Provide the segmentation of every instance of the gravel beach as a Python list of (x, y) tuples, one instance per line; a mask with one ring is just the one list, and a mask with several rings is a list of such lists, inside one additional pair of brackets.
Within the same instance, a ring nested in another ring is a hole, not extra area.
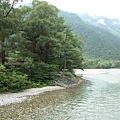
[[(17, 103), (25, 101), (28, 97), (31, 97), (35, 95), (38, 95), (45, 92), (50, 91), (58, 90), (63, 89), (67, 89), (65, 87), (57, 86), (46, 86), (48, 87), (37, 88), (33, 88), (25, 90), (22, 92), (14, 93), (10, 93), (0, 94), (0, 106), (8, 105), (13, 103)], [(83, 71), (78, 69), (75, 70), (76, 74), (77, 75), (82, 74)], [(74, 86), (74, 85), (75, 84), (71, 85)], [(81, 80), (80, 82), (82, 83)]]
[(45, 92), (50, 91), (56, 90), (65, 89), (64, 87), (56, 86), (46, 86), (48, 87), (38, 88), (34, 88), (28, 89), (22, 92), (14, 93), (10, 93), (0, 94), (0, 106), (9, 105), (9, 104), (22, 102), (28, 98), (30, 96), (38, 95)]

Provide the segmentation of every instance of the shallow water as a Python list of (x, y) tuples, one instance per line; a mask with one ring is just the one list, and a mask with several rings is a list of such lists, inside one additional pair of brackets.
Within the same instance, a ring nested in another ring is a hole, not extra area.
[[(101, 70), (103, 69), (99, 70), (85, 70), (83, 73), (83, 78), (84, 78), (91, 81), (92, 82), (87, 82), (85, 83), (81, 86), (75, 88), (63, 90), (56, 91), (52, 92), (48, 92), (39, 96), (35, 97), (35, 99), (30, 100), (23, 103), (20, 103), (16, 105), (12, 105), (4, 107), (1, 111), (1, 112), (2, 120), (120, 120), (120, 70), (118, 69)], [(9, 112), (12, 111), (11, 115)], [(6, 113), (7, 114), (2, 114), (2, 113)]]

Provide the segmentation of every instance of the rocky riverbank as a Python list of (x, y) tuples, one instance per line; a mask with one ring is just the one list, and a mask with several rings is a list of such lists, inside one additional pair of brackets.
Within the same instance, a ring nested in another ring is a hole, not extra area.
[(89, 81), (79, 77), (71, 77), (73, 78), (67, 77), (63, 77), (65, 78), (59, 78), (55, 80), (55, 84), (62, 87), (66, 88), (70, 88), (75, 87), (80, 85), (84, 82), (89, 82)]
[(78, 78), (63, 78), (61, 79), (56, 79), (55, 82), (56, 86), (49, 86), (41, 88), (33, 88), (25, 90), (22, 92), (14, 93), (10, 93), (0, 94), (0, 106), (8, 105), (10, 104), (22, 102), (31, 97), (32, 99), (32, 96), (38, 95), (48, 91), (51, 91), (63, 89), (74, 87), (81, 85), (82, 83), (86, 81), (86, 80)]
[[(66, 88), (70, 88), (82, 85), (82, 83), (86, 82), (87, 81), (78, 77), (70, 78), (66, 77), (66, 78), (59, 79), (61, 78), (55, 80), (55, 82), (56, 86), (49, 86), (41, 88), (33, 88), (25, 90), (22, 92), (14, 93), (10, 93), (0, 94), (0, 118), (3, 118), (0, 120), (16, 120), (22, 120), (26, 114), (30, 114), (32, 110), (32, 114), (35, 106), (39, 108), (40, 109), (44, 109), (44, 107), (52, 102), (56, 103), (54, 104), (58, 103), (58, 101), (60, 98), (62, 102), (62, 99), (69, 93), (65, 92), (63, 92), (61, 91), (65, 89), (69, 91), (70, 90)], [(59, 91), (60, 89), (62, 94), (58, 94), (60, 93)], [(55, 92), (51, 92), (51, 94), (50, 95), (50, 91), (53, 91)], [(54, 96), (53, 98), (53, 94), (55, 94)], [(56, 98), (56, 94), (58, 95)], [(19, 119), (18, 118), (19, 115)]]
[(28, 97), (30, 97), (41, 94), (48, 91), (52, 91), (56, 90), (65, 89), (64, 87), (56, 86), (46, 86), (48, 87), (38, 88), (33, 88), (25, 90), (22, 92), (14, 93), (10, 93), (0, 94), (0, 106), (9, 105), (10, 104), (17, 103), (25, 101)]

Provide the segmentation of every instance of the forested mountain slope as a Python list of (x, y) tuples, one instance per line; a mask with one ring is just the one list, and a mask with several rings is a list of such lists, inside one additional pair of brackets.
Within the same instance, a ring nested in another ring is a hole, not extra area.
[(91, 25), (97, 26), (101, 28), (106, 30), (111, 33), (118, 36), (119, 38), (120, 36), (120, 20), (116, 18), (109, 18), (102, 16), (91, 16), (87, 14), (83, 14), (83, 15), (78, 14), (78, 17), (79, 15), (81, 19), (88, 24), (93, 24)]
[(74, 33), (78, 34), (80, 40), (82, 40), (84, 42), (83, 47), (84, 57), (95, 59), (97, 58), (102, 59), (106, 59), (111, 60), (109, 59), (115, 60), (120, 59), (120, 49), (119, 51), (120, 45), (120, 38), (109, 32), (104, 29), (100, 28), (101, 27), (94, 26), (91, 24), (87, 24), (84, 22), (83, 22), (81, 18), (75, 14), (71, 13), (67, 13), (67, 12), (60, 11), (59, 16), (60, 16), (64, 17), (65, 23), (69, 25), (73, 29)]

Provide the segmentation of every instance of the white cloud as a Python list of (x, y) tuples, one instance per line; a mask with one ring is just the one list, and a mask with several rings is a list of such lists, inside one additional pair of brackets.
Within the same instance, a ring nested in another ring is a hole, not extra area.
[(106, 25), (105, 21), (103, 20), (105, 19), (101, 19), (97, 22), (104, 25)]

